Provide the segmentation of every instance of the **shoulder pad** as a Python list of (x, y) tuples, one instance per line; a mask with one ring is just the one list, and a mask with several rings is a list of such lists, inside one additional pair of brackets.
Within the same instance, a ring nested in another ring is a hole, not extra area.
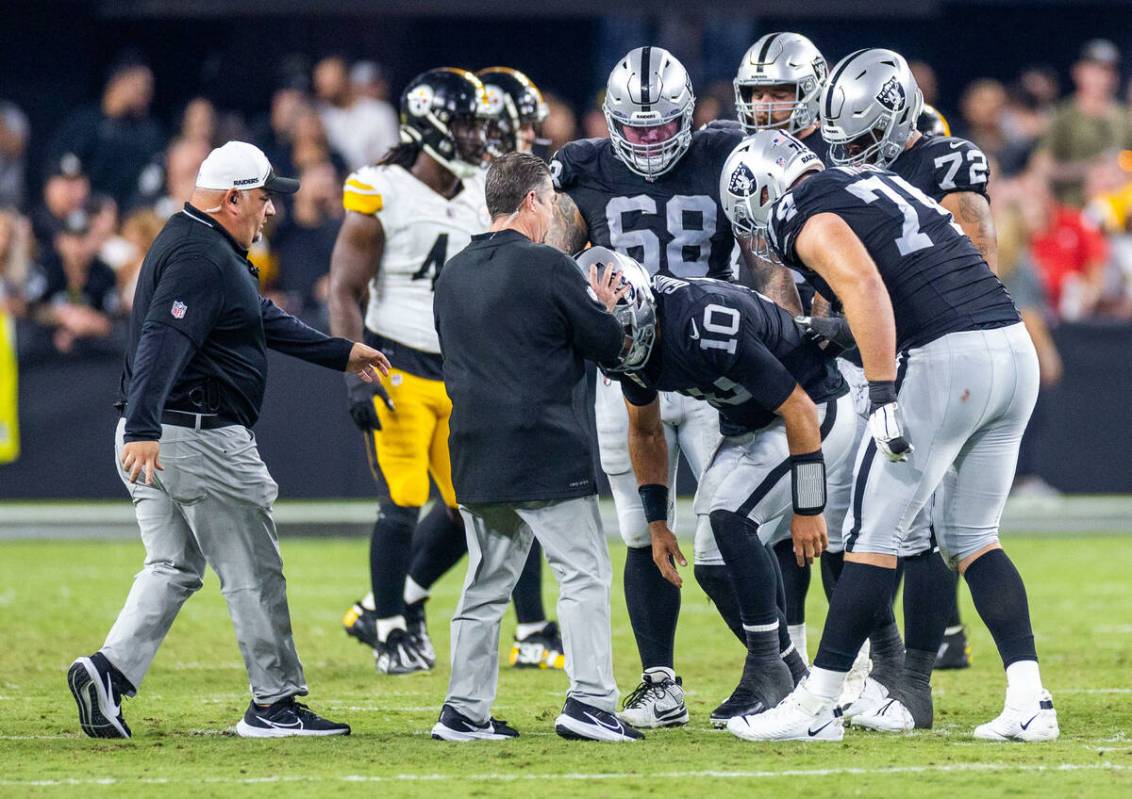
[(609, 146), (609, 140), (595, 138), (574, 140), (565, 144), (552, 156), (549, 166), (554, 185), (557, 190), (564, 190), (573, 186), (581, 176), (595, 164), (603, 147)]
[(366, 166), (352, 173), (346, 179), (343, 190), (343, 206), (346, 211), (352, 211), (368, 215), (373, 215), (384, 209), (384, 198), (381, 188), (384, 181), (378, 167), (372, 166)]
[(943, 192), (968, 191), (985, 194), (989, 177), (989, 169), (986, 156), (978, 146), (968, 140), (960, 138), (939, 136), (927, 138), (924, 149), (924, 157), (939, 190)]

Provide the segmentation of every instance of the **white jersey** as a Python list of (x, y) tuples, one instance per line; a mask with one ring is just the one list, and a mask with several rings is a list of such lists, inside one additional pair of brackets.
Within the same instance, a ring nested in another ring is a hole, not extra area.
[(445, 262), (468, 245), (472, 235), (486, 231), (491, 226), (484, 195), (484, 180), (481, 173), (463, 182), (463, 189), (450, 201), (431, 189), (399, 165), (365, 166), (351, 174), (345, 183), (343, 203), (346, 210), (377, 216), (384, 229), (385, 246), (377, 273), (370, 283), (365, 325), (373, 332), (411, 348), (439, 355), (439, 344), (433, 317), (433, 285)]

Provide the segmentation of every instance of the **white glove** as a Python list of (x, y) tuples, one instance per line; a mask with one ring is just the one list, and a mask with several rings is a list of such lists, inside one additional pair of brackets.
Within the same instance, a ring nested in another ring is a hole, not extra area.
[(881, 452), (892, 462), (905, 462), (914, 449), (904, 436), (902, 419), (897, 402), (893, 401), (879, 405), (874, 405), (868, 418), (869, 430)]

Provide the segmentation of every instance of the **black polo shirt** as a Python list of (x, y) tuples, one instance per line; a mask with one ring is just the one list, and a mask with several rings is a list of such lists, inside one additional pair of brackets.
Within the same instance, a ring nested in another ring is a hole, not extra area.
[(453, 403), (449, 438), (456, 498), (462, 503), (482, 503), (557, 500), (594, 495), (596, 486), (586, 420), (573, 403), (574, 390), (585, 374), (584, 359), (608, 363), (620, 353), (624, 337), (618, 322), (589, 296), (588, 287), (575, 262), (553, 247), (536, 244), (514, 230), (475, 235), (468, 247), (447, 261), (437, 280), (434, 299), (434, 316), (441, 347), (445, 387)]
[(207, 215), (187, 203), (182, 211), (172, 216), (151, 246), (140, 271), (129, 327), (128, 346), (120, 388), (120, 401), (125, 401), (125, 441), (161, 439), (161, 414), (166, 410), (216, 414), (231, 422), (251, 428), (257, 420), (263, 400), (268, 367), (266, 351), (267, 347), (341, 372), (346, 369), (353, 342), (327, 336), (302, 323), (259, 295), (256, 270), (234, 239)]

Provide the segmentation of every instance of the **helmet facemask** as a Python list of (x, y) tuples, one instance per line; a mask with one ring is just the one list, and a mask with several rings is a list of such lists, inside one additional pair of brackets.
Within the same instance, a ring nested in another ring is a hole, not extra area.
[[(806, 86), (801, 83), (790, 84), (749, 81), (741, 82), (736, 78), (733, 83), (734, 87), (736, 108), (743, 130), (748, 134), (761, 130), (774, 130), (779, 129), (794, 133), (807, 128), (814, 124), (816, 118), (810, 103), (806, 98), (816, 87), (816, 81), (808, 79), (810, 85)], [(768, 87), (781, 86), (792, 86), (794, 97), (788, 100), (764, 101), (757, 101), (753, 99), (757, 91), (764, 86)], [(780, 121), (774, 121), (774, 116), (782, 112), (788, 112), (788, 116)]]
[[(634, 172), (646, 178), (655, 178), (669, 171), (689, 147), (691, 142), (691, 129), (692, 107), (689, 107), (665, 120), (649, 119), (620, 120), (614, 117), (607, 106), (604, 110), (610, 136), (622, 161)], [(647, 117), (651, 114), (642, 113), (632, 115), (636, 117)]]

